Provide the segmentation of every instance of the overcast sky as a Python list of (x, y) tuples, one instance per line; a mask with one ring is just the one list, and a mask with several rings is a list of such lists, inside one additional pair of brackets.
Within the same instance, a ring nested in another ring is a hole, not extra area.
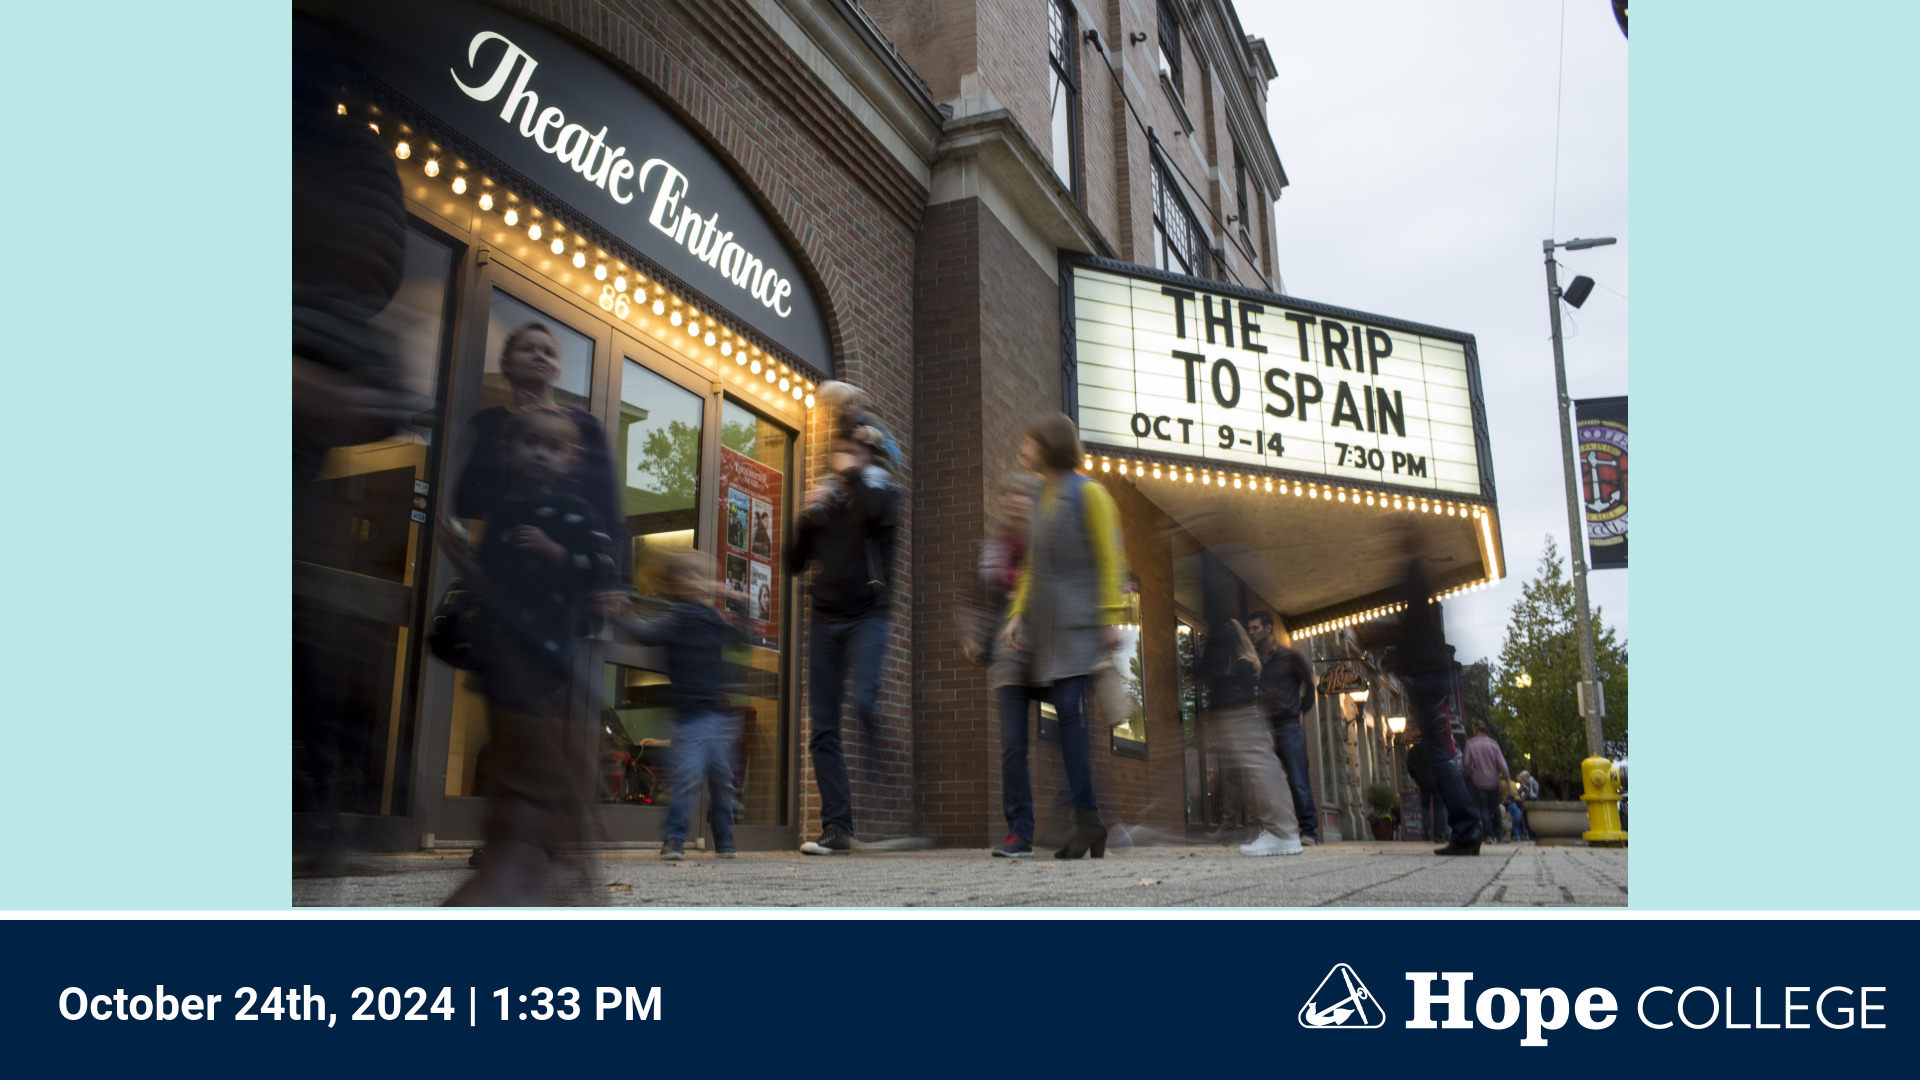
[[(1446, 602), (1447, 633), (1462, 662), (1497, 657), (1509, 609), (1535, 571), (1549, 532), (1567, 556), (1567, 521), (1541, 240), (1618, 236), (1619, 246), (1560, 254), (1562, 285), (1584, 272), (1599, 284), (1581, 311), (1563, 307), (1569, 389), (1575, 399), (1628, 394), (1627, 42), (1613, 20), (1609, 0), (1566, 0), (1557, 205), (1555, 197), (1556, 76), (1560, 69), (1561, 5), (1541, 0), (1479, 0), (1458, 4), (1386, 0), (1237, 0), (1245, 31), (1266, 39), (1280, 74), (1270, 87), (1269, 128), (1290, 182), (1276, 206), (1279, 265), (1288, 294), (1458, 330), (1477, 336), (1508, 575), (1497, 587)], [(1628, 628), (1628, 570), (1592, 572), (1592, 600), (1624, 639)]]

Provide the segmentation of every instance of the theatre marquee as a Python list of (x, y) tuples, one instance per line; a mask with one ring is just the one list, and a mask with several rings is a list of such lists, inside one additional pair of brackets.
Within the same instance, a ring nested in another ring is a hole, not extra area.
[(1491, 499), (1494, 491), (1473, 336), (1098, 259), (1066, 261), (1062, 273), (1071, 290), (1066, 349), (1082, 438), (1090, 444), (1137, 453), (1196, 459), (1217, 468), (1274, 469), (1311, 476)]

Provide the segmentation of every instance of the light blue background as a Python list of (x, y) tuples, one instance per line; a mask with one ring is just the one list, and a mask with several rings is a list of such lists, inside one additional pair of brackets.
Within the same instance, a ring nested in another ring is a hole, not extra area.
[(1, 77), (8, 121), (6, 164), (0, 171), (8, 406), (0, 437), (5, 465), (4, 712), (0, 724), (0, 908), (276, 908), (288, 904), (289, 627), (289, 13), (273, 3), (9, 5)]
[[(288, 903), (287, 15), (271, 3), (12, 8), (8, 62), (0, 70), (12, 125), (0, 207), (10, 220), (5, 276), (12, 408), (0, 435), (9, 462), (3, 667), (9, 707), (0, 723), (1, 907), (12, 909), (281, 909)], [(1633, 908), (1913, 908), (1916, 876), (1901, 848), (1911, 824), (1914, 612), (1910, 489), (1916, 350), (1904, 318), (1916, 295), (1913, 125), (1907, 68), (1920, 10), (1902, 5), (1744, 4), (1641, 5), (1631, 49), (1636, 316), (1633, 324), (1636, 534)]]

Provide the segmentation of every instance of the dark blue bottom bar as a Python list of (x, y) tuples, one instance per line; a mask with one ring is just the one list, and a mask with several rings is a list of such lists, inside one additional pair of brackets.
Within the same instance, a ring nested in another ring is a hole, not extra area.
[(1362, 922), (682, 922), (644, 919), (582, 922), (14, 922), (0, 924), (8, 1059), (39, 1075), (188, 1068), (204, 1074), (383, 1075), (417, 1067), (480, 1075), (562, 1068), (628, 1076), (693, 1067), (730, 1076), (757, 1069), (858, 1076), (1051, 1074), (1107, 1067), (1124, 1076), (1184, 1075), (1215, 1070), (1433, 1066), (1435, 1076), (1585, 1059), (1605, 1075), (1628, 1065), (1670, 1070), (1759, 1066), (1767, 1076), (1798, 1069), (1870, 1066), (1913, 1044), (1914, 922), (1432, 921), (1411, 917)]

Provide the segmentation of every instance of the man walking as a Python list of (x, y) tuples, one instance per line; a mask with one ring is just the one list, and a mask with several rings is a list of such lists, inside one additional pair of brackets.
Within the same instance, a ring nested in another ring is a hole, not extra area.
[(1272, 614), (1261, 610), (1249, 615), (1247, 629), (1260, 658), (1259, 701), (1272, 732), (1275, 751), (1287, 775), (1302, 846), (1315, 846), (1318, 842), (1317, 815), (1312, 793), (1301, 717), (1315, 706), (1315, 684), (1311, 663), (1291, 642), (1284, 629), (1277, 632)]
[(1499, 818), (1504, 811), (1500, 788), (1501, 783), (1509, 778), (1508, 766), (1497, 742), (1490, 736), (1484, 722), (1475, 721), (1474, 734), (1467, 742), (1464, 753), (1464, 771), (1473, 788), (1484, 834), (1489, 838), (1500, 836)]
[(1478, 855), (1484, 833), (1455, 756), (1447, 701), (1453, 686), (1453, 650), (1445, 643), (1441, 605), (1431, 601), (1432, 593), (1423, 558), (1421, 536), (1411, 520), (1401, 524), (1400, 539), (1408, 562), (1401, 591), (1400, 640), (1390, 664), (1404, 682), (1413, 715), (1416, 741), (1409, 755), (1409, 771), (1424, 790), (1435, 791), (1445, 808), (1450, 834), (1449, 842), (1434, 853), (1449, 856)]
[(814, 561), (820, 568), (813, 582), (808, 667), (811, 722), (810, 752), (820, 797), (822, 832), (818, 840), (802, 843), (801, 852), (811, 855), (846, 855), (852, 851), (853, 819), (850, 787), (840, 732), (842, 696), (847, 679), (852, 678), (853, 710), (871, 750), (880, 676), (888, 635), (889, 587), (901, 490), (876, 462), (885, 436), (870, 424), (838, 421), (833, 435), (829, 475), (806, 494), (806, 505), (797, 522), (787, 564), (800, 574)]

